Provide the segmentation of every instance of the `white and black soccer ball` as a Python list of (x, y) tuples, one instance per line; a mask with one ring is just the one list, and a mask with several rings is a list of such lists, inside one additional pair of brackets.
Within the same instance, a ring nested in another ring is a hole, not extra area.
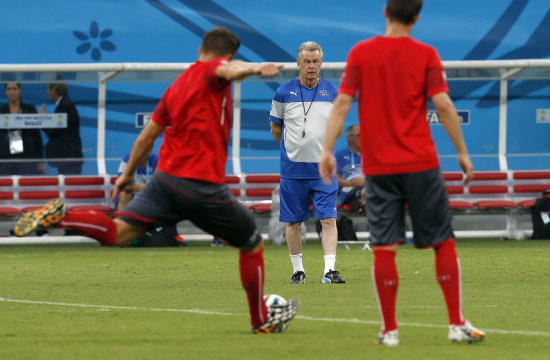
[(263, 298), (264, 302), (268, 308), (270, 308), (274, 306), (277, 306), (286, 305), (287, 303), (286, 299), (279, 295), (273, 294), (267, 294), (263, 296)]
[[(271, 312), (274, 307), (283, 306), (287, 304), (287, 301), (282, 296), (274, 294), (267, 294), (263, 296), (264, 303), (266, 304), (268, 313), (272, 313)], [(288, 322), (280, 322), (277, 327), (277, 328), (272, 331), (276, 333), (285, 331), (288, 326)]]

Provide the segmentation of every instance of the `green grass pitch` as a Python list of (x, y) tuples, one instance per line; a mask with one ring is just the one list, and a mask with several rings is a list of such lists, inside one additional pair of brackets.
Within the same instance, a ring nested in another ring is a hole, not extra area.
[(463, 306), (466, 317), (487, 333), (486, 341), (479, 344), (451, 344), (447, 339), (447, 317), (442, 294), (435, 279), (433, 250), (414, 250), (410, 245), (400, 246), (397, 258), (400, 280), (397, 315), (400, 326), (400, 345), (395, 348), (374, 345), (373, 341), (380, 328), (380, 318), (371, 279), (372, 253), (354, 244), (349, 251), (339, 247), (336, 267), (347, 281), (344, 285), (321, 285), (323, 266), (321, 245), (318, 241), (307, 242), (303, 252), (307, 277), (305, 285), (289, 285), (291, 266), (286, 247), (267, 243), (265, 253), (266, 271), (265, 292), (301, 299), (302, 307), (286, 333), (261, 336), (251, 334), (245, 295), (239, 280), (237, 251), (228, 247), (213, 248), (206, 244), (194, 244), (178, 249), (113, 249), (90, 245), (0, 246), (0, 359), (332, 359), (548, 359), (550, 346), (550, 241), (504, 241), (488, 239), (457, 240), (463, 275)]

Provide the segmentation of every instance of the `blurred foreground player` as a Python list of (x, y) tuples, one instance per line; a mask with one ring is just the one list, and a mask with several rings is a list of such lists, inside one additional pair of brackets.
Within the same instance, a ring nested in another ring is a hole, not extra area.
[(367, 178), (367, 213), (374, 253), (373, 278), (383, 322), (382, 330), (375, 343), (391, 346), (398, 345), (398, 327), (395, 314), (395, 306), (399, 279), (395, 262), (397, 246), (405, 240), (404, 212), (407, 203), (413, 226), (415, 248), (434, 248), (436, 275), (445, 297), (449, 319), (448, 338), (454, 342), (476, 342), (484, 339), (485, 334), (463, 318), (461, 306), (461, 280), (460, 263), (456, 253), (449, 205), (436, 151), (426, 119), (428, 96), (432, 100), (447, 133), (458, 152), (458, 162), (465, 174), (464, 183), (468, 183), (472, 177), (473, 167), (463, 138), (457, 113), (449, 95), (443, 67), (435, 49), (409, 37), (413, 26), (419, 18), (422, 0), (388, 0), (384, 13), (387, 20), (385, 37), (379, 36), (359, 42), (350, 51), (337, 98), (329, 118), (324, 146), (319, 168), (320, 173), (326, 183), (336, 176), (336, 164), (333, 155), (334, 144), (342, 132), (344, 122), (355, 95), (359, 90), (359, 118), (363, 171)]
[(264, 269), (263, 242), (251, 213), (233, 197), (224, 184), (228, 144), (232, 120), (231, 116), (232, 106), (231, 81), (242, 79), (250, 75), (273, 76), (278, 74), (280, 67), (270, 63), (256, 64), (232, 60), (240, 45), (240, 40), (226, 28), (216, 28), (205, 34), (198, 52), (198, 61), (176, 79), (163, 96), (150, 121), (138, 137), (134, 145), (126, 168), (115, 184), (113, 198), (129, 185), (134, 183), (134, 175), (138, 166), (150, 152), (157, 137), (165, 130), (164, 140), (159, 152), (157, 170), (145, 187), (114, 220), (101, 213), (93, 212), (68, 212), (65, 204), (58, 198), (39, 210), (25, 214), (17, 221), (14, 232), (18, 236), (23, 236), (40, 227), (54, 226), (72, 229), (95, 239), (103, 245), (127, 246), (140, 232), (159, 226), (174, 225), (185, 218), (205, 231), (223, 239), (241, 250), (239, 259), (241, 280), (247, 295), (250, 311), (252, 331), (258, 335), (284, 330), (297, 311), (300, 303), (297, 299), (289, 300), (287, 305), (267, 308), (263, 300)]

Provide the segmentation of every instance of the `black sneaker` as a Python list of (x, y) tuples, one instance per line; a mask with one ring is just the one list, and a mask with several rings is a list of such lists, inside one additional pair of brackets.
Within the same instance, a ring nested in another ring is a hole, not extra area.
[(300, 301), (297, 299), (289, 299), (285, 305), (279, 305), (268, 307), (267, 312), (268, 318), (265, 324), (264, 324), (258, 328), (252, 328), (252, 332), (256, 334), (268, 334), (280, 332), (284, 332), (288, 327), (291, 321), (295, 316), (300, 306)]
[(322, 283), (328, 284), (333, 283), (345, 283), (346, 281), (339, 276), (339, 271), (331, 270), (329, 270), (324, 276), (322, 279)]
[(298, 271), (294, 273), (291, 278), (290, 284), (305, 284), (305, 272), (301, 271)]

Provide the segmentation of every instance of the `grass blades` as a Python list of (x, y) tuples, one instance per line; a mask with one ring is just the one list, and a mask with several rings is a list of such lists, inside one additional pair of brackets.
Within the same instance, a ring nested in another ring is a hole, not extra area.
[(309, 241), (304, 247), (304, 263), (307, 276), (305, 285), (288, 285), (292, 270), (286, 247), (267, 244), (265, 252), (266, 273), (265, 292), (300, 299), (302, 303), (299, 315), (284, 334), (256, 336), (251, 333), (245, 295), (239, 280), (237, 251), (229, 247), (211, 247), (207, 244), (194, 244), (181, 248), (138, 248), (116, 249), (87, 245), (0, 246), (0, 359), (294, 359), (361, 359), (547, 359), (550, 340), (550, 241), (504, 241), (488, 239), (457, 240), (457, 250), (461, 259), (463, 279), (463, 304), (465, 315), (476, 326), (486, 331), (487, 337), (483, 343), (453, 345), (447, 339), (447, 317), (443, 297), (435, 278), (433, 250), (414, 250), (411, 245), (401, 245), (396, 259), (400, 277), (397, 314), (400, 327), (400, 344), (396, 349), (372, 344), (380, 328), (380, 318), (371, 279), (372, 253), (352, 245), (349, 251), (339, 247), (336, 266), (347, 283), (342, 285), (321, 285), (323, 262), (321, 246), (318, 241)]

